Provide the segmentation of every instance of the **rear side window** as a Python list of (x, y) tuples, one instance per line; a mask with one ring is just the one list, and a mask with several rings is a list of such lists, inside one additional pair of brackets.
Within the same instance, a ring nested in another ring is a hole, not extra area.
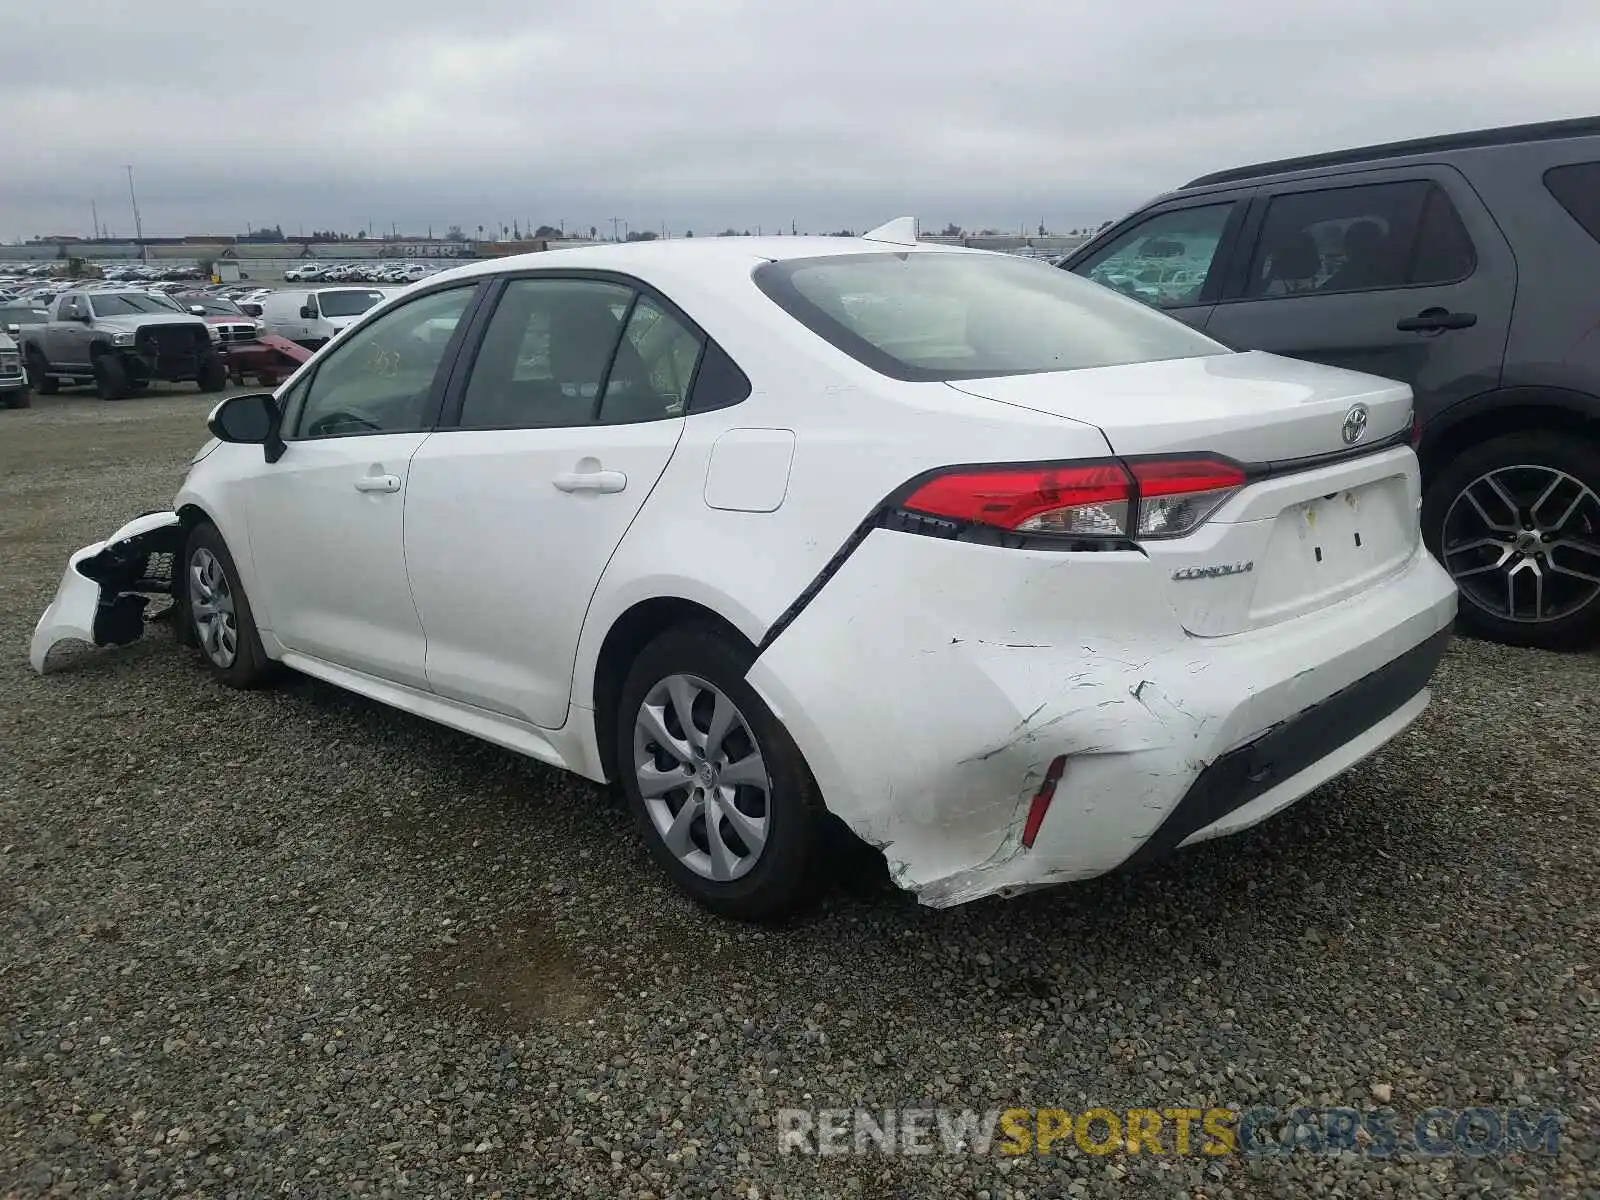
[(1427, 181), (1419, 180), (1284, 194), (1271, 199), (1252, 260), (1246, 295), (1252, 298), (1378, 290), (1450, 282), (1468, 276), (1476, 265), (1471, 241), (1445, 190)]
[(1600, 163), (1584, 163), (1553, 167), (1544, 174), (1545, 186), (1568, 213), (1595, 240), (1600, 243)]
[(790, 259), (764, 264), (753, 273), (758, 287), (783, 310), (832, 345), (879, 373), (902, 380), (933, 381), (1061, 371), (1228, 353), (1222, 345), (1174, 319), (1066, 271), (1006, 255), (963, 252), (909, 251)]

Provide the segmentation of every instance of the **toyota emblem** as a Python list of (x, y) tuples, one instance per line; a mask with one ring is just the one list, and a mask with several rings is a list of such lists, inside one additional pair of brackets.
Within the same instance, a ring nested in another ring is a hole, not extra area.
[(1367, 406), (1358, 403), (1350, 408), (1344, 418), (1341, 434), (1343, 442), (1347, 445), (1355, 445), (1365, 434), (1369, 419)]

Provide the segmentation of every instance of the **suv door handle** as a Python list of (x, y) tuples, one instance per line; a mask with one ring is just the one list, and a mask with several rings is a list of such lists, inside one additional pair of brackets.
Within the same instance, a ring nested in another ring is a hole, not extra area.
[(353, 485), (358, 492), (369, 493), (394, 493), (399, 491), (401, 487), (401, 480), (399, 476), (391, 474), (382, 474), (378, 475), (367, 475), (357, 479)]
[(565, 472), (556, 475), (552, 482), (557, 489), (569, 493), (581, 492), (612, 493), (620, 492), (625, 489), (627, 482), (626, 474), (618, 471), (599, 470), (588, 472)]
[(1452, 312), (1443, 308), (1430, 308), (1424, 310), (1415, 316), (1397, 321), (1395, 329), (1405, 332), (1430, 332), (1470, 328), (1477, 323), (1477, 315), (1472, 313)]

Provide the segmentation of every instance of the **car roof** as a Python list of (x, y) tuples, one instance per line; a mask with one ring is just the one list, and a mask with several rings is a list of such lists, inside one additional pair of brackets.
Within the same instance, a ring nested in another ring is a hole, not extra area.
[(1481, 129), (1452, 134), (1386, 143), (1270, 161), (1214, 172), (1194, 179), (1178, 188), (1180, 192), (1214, 186), (1251, 182), (1270, 177), (1343, 166), (1358, 166), (1371, 162), (1568, 138), (1600, 135), (1600, 117), (1585, 117), (1555, 121)]
[(817, 257), (870, 253), (938, 253), (983, 254), (988, 252), (928, 243), (904, 244), (858, 237), (796, 236), (686, 238), (602, 244), (526, 253), (479, 261), (431, 275), (430, 285), (480, 276), (537, 269), (565, 269), (611, 271), (649, 278), (657, 274), (674, 275), (701, 267), (716, 271), (737, 270), (746, 274), (760, 263)]

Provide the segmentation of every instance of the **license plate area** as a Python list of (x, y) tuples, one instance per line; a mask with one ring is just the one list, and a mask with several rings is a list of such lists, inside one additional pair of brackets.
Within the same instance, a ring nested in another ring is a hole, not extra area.
[(1339, 490), (1288, 506), (1277, 516), (1261, 567), (1249, 614), (1254, 624), (1281, 620), (1359, 591), (1402, 565), (1412, 553), (1416, 539), (1416, 519), (1404, 479), (1393, 477)]

